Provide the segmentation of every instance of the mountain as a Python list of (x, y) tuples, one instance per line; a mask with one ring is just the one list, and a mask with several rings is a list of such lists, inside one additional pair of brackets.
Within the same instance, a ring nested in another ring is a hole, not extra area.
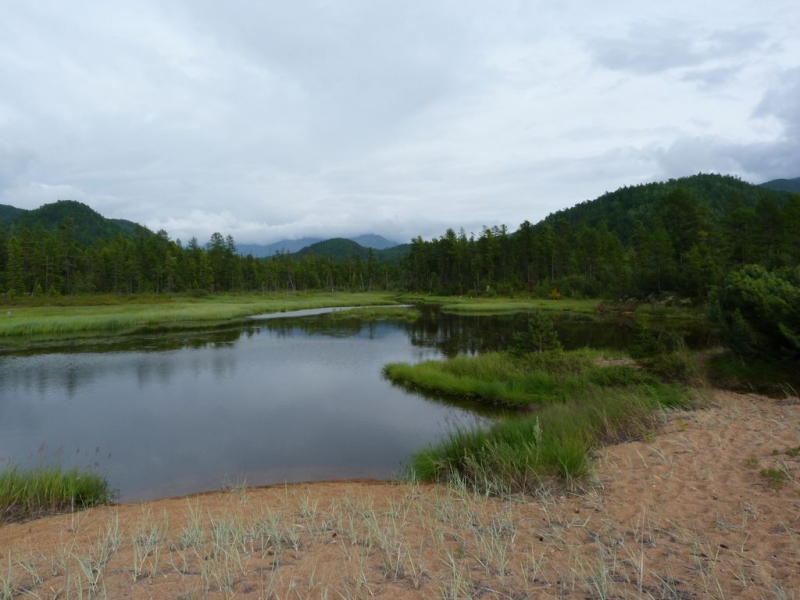
[(28, 212), (23, 209), (21, 209), (8, 205), (4, 205), (0, 204), (0, 227), (12, 221), (22, 214)]
[[(285, 239), (268, 245), (252, 244), (237, 244), (237, 252), (241, 255), (246, 255), (251, 254), (255, 257), (268, 257), (280, 252), (293, 254), (299, 252), (305, 248), (326, 240), (319, 238), (314, 238), (307, 237), (294, 240)], [(333, 238), (336, 239), (347, 239), (354, 242), (360, 246), (366, 248), (372, 248), (378, 250), (383, 250), (397, 246), (398, 243), (387, 239), (382, 236), (374, 234), (366, 234), (350, 238)]]
[(792, 179), (776, 179), (761, 184), (761, 187), (773, 190), (795, 193), (800, 193), (800, 177)]
[(699, 174), (667, 181), (623, 187), (613, 192), (609, 192), (597, 198), (551, 214), (534, 227), (540, 228), (548, 224), (554, 226), (559, 222), (566, 220), (575, 231), (581, 226), (596, 227), (605, 222), (610, 230), (626, 244), (635, 230), (635, 222), (640, 221), (647, 227), (651, 226), (658, 215), (659, 204), (674, 192), (681, 189), (691, 194), (698, 202), (701, 208), (709, 213), (713, 218), (728, 214), (737, 207), (754, 208), (764, 196), (773, 197), (780, 206), (791, 196), (788, 192), (774, 190), (749, 183), (732, 176), (712, 174)]
[(245, 256), (249, 254), (255, 257), (267, 257), (279, 253), (295, 253), (308, 246), (323, 241), (319, 238), (313, 238), (307, 237), (294, 240), (285, 239), (268, 245), (254, 244), (245, 244), (237, 243), (236, 245), (238, 254)]
[(366, 234), (355, 237), (347, 238), (366, 248), (370, 248), (378, 250), (383, 250), (400, 245), (398, 243), (376, 234)]
[(320, 257), (326, 257), (338, 262), (347, 258), (359, 258), (363, 261), (369, 260), (370, 254), (379, 262), (398, 262), (409, 252), (410, 244), (397, 245), (387, 248), (381, 249), (367, 248), (350, 239), (340, 238), (334, 238), (313, 244), (295, 253), (295, 257), (301, 258), (310, 254)]
[(110, 239), (120, 234), (130, 237), (139, 232), (152, 233), (144, 227), (133, 222), (120, 219), (107, 219), (85, 204), (71, 200), (60, 200), (32, 210), (21, 209), (0, 204), (0, 227), (10, 231), (26, 228), (31, 231), (39, 227), (51, 232), (57, 231), (66, 224), (70, 224), (73, 238), (81, 244), (90, 245), (101, 239)]

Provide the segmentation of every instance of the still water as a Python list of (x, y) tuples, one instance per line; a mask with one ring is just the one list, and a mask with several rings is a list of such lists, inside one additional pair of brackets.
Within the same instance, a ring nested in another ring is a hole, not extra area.
[[(318, 315), (256, 319), (247, 324), (215, 330), (118, 337), (67, 345), (53, 345), (23, 352), (0, 348), (0, 469), (9, 464), (27, 465), (53, 461), (92, 468), (106, 476), (122, 501), (138, 501), (241, 484), (255, 485), (293, 481), (365, 477), (388, 478), (398, 471), (414, 451), (441, 438), (448, 430), (494, 418), (474, 405), (446, 402), (403, 391), (381, 377), (384, 363), (398, 361), (411, 362), (502, 347), (524, 323), (524, 317), (458, 317), (427, 310), (418, 321), (394, 320), (371, 322)], [(593, 322), (564, 320), (558, 324), (565, 346), (625, 346), (636, 332), (621, 325), (597, 327)]]

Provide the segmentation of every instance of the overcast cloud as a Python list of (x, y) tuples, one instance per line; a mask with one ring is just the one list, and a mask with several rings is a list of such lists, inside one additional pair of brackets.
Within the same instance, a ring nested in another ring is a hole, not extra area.
[(634, 2), (361, 1), (222, 2), (202, 1), (72, 2), (11, 0), (0, 4), (0, 203), (31, 209), (64, 198), (80, 200), (106, 216), (133, 220), (185, 241), (193, 235), (203, 242), (216, 230), (243, 242), (268, 243), (286, 237), (351, 235), (374, 232), (399, 241), (441, 235), (448, 226), (478, 232), (482, 225), (506, 224), (513, 230), (525, 219), (535, 222), (554, 211), (626, 185), (705, 172), (733, 174), (753, 182), (800, 175), (800, 10), (795, 0), (750, 1)]

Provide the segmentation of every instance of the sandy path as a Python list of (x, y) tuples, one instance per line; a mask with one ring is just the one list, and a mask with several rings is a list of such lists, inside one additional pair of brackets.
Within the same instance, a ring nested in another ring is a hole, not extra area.
[[(213, 598), (561, 598), (800, 598), (800, 457), (790, 450), (800, 446), (800, 403), (714, 391), (711, 409), (673, 414), (654, 440), (609, 447), (597, 458), (595, 487), (579, 495), (542, 494), (538, 497), (484, 498), (445, 486), (342, 482), (240, 490), (134, 505), (123, 505), (0, 527), (0, 600), (8, 597)], [(760, 473), (773, 468), (772, 478)]]

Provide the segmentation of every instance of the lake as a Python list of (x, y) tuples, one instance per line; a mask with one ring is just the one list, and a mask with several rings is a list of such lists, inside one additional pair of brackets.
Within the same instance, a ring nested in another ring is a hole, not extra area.
[[(391, 478), (415, 450), (438, 440), (454, 427), (470, 426), (498, 415), (476, 405), (423, 397), (396, 387), (382, 377), (383, 364), (399, 361), (413, 362), (504, 347), (514, 331), (524, 328), (525, 315), (464, 317), (426, 309), (418, 320), (361, 321), (355, 318), (333, 318), (327, 314), (271, 315), (239, 325), (201, 331), (112, 337), (41, 346), (23, 351), (0, 347), (0, 468), (9, 464), (28, 465), (54, 461), (91, 468), (106, 476), (122, 501), (140, 501), (232, 486), (343, 478)], [(624, 347), (635, 339), (636, 331), (630, 323), (559, 317), (558, 329), (565, 346)]]

